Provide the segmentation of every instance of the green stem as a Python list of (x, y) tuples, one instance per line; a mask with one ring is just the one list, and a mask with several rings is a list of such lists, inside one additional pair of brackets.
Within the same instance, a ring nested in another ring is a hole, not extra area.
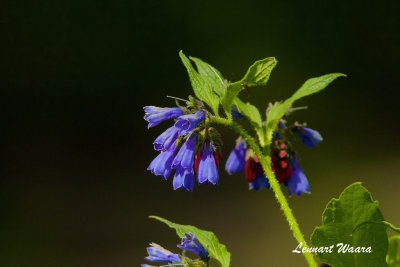
[[(303, 247), (307, 247), (307, 244), (302, 233), (298, 224), (290, 208), (286, 198), (283, 193), (279, 184), (272, 170), (271, 165), (271, 159), (269, 155), (264, 155), (261, 150), (259, 145), (255, 141), (247, 132), (242, 126), (234, 122), (231, 122), (222, 118), (210, 117), (210, 123), (220, 124), (228, 127), (232, 129), (245, 139), (246, 142), (249, 146), (254, 152), (257, 156), (262, 167), (265, 173), (268, 178), (269, 182), (277, 200), (289, 224), (289, 226), (294, 236), (298, 243), (302, 243)], [(307, 262), (310, 267), (316, 267), (318, 266), (311, 253), (303, 253)]]

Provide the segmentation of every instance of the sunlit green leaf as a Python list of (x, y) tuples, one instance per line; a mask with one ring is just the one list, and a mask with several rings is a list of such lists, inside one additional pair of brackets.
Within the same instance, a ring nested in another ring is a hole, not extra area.
[(265, 59), (257, 61), (251, 66), (249, 68), (243, 78), (239, 81), (228, 84), (222, 98), (221, 103), (227, 113), (229, 113), (232, 105), (238, 93), (246, 87), (258, 86), (265, 85), (267, 82), (273, 69), (277, 65), (277, 61), (274, 57), (270, 57)]
[(249, 87), (256, 86), (265, 85), (269, 79), (271, 73), (273, 69), (276, 65), (277, 61), (275, 57), (271, 57), (261, 60), (257, 61), (251, 66), (250, 66), (242, 80), (244, 82), (246, 82)]
[(365, 221), (358, 225), (353, 231), (353, 232), (357, 231), (360, 227), (362, 227), (367, 224), (377, 224), (389, 229), (390, 229), (400, 234), (400, 228), (395, 226), (392, 224), (386, 221)]
[(214, 259), (220, 263), (222, 267), (229, 267), (230, 263), (230, 254), (226, 249), (225, 245), (221, 244), (215, 234), (209, 231), (201, 230), (194, 226), (177, 224), (157, 216), (151, 216), (149, 217), (162, 222), (169, 226), (171, 228), (175, 229), (178, 236), (181, 238), (187, 233), (194, 233), (200, 242), (206, 249), (209, 253), (210, 257)]
[(337, 78), (342, 76), (346, 76), (345, 74), (337, 73), (333, 73), (331, 74), (327, 74), (319, 77), (308, 79), (292, 96), (281, 103), (275, 103), (269, 110), (267, 116), (266, 127), (267, 143), (269, 143), (272, 137), (272, 132), (276, 129), (278, 121), (280, 120), (291, 107), (295, 101), (306, 96), (316, 93), (326, 88), (331, 82)]
[(400, 265), (400, 252), (399, 247), (400, 239), (400, 235), (396, 235), (389, 238), (389, 247), (388, 252), (386, 257), (386, 261), (389, 267), (399, 267)]
[[(366, 224), (354, 231), (355, 228), (363, 222), (372, 221), (376, 222), (383, 221), (383, 216), (378, 206), (378, 202), (373, 200), (369, 192), (359, 183), (355, 183), (346, 188), (342, 193), (338, 199), (332, 199), (328, 204), (322, 216), (322, 226), (316, 227), (311, 237), (311, 243), (313, 247), (327, 247), (334, 245), (333, 253), (318, 253), (317, 256), (322, 262), (334, 267), (363, 267), (367, 266), (380, 267), (387, 267), (385, 259), (388, 249), (388, 241), (385, 227), (377, 224)], [(339, 253), (337, 243), (347, 244), (353, 248), (362, 247), (366, 248), (371, 247), (371, 253)]]
[[(195, 70), (190, 60), (186, 57), (182, 51), (180, 51), (179, 54), (183, 63), (187, 70), (192, 86), (194, 92), (197, 98), (198, 98), (210, 106), (214, 114), (218, 114), (219, 101), (219, 97), (214, 93), (213, 89), (213, 85), (208, 78), (207, 80)], [(202, 68), (202, 72), (204, 71)]]
[(251, 122), (255, 129), (259, 138), (260, 144), (261, 142), (262, 146), (265, 138), (264, 132), (264, 128), (262, 126), (262, 119), (259, 110), (253, 105), (249, 103), (245, 103), (238, 98), (236, 98), (234, 102), (234, 104), (239, 112), (243, 115)]
[(257, 126), (260, 127), (262, 126), (262, 119), (260, 113), (257, 108), (253, 105), (249, 103), (245, 103), (238, 98), (237, 98), (234, 103), (234, 104), (239, 112), (239, 113), (243, 114), (246, 118), (248, 118), (250, 122), (255, 123), (253, 124)]
[[(389, 238), (389, 245), (388, 252), (386, 256), (386, 261), (389, 266), (390, 267), (399, 267), (400, 265), (400, 253), (399, 249), (400, 235), (396, 235)], [(390, 229), (400, 234), (400, 228), (395, 226), (392, 224), (386, 221), (367, 221), (359, 224), (353, 231), (353, 233), (357, 231), (362, 227), (366, 225), (371, 224), (379, 225), (385, 228)]]
[(198, 58), (193, 57), (189, 57), (195, 64), (197, 68), (199, 74), (203, 77), (206, 82), (210, 84), (213, 90), (217, 95), (222, 96), (223, 92), (223, 88), (225, 84), (224, 79), (221, 73), (214, 67)]

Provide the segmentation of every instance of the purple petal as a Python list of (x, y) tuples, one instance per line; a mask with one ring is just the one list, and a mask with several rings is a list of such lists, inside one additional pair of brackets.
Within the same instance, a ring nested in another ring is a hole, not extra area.
[(155, 126), (166, 120), (171, 119), (177, 118), (183, 114), (180, 108), (178, 107), (167, 108), (163, 108), (152, 106), (147, 106), (145, 107), (144, 108), (145, 114), (144, 119), (149, 122), (148, 128), (154, 127)]
[(195, 129), (198, 124), (205, 120), (205, 111), (203, 110), (199, 110), (196, 112), (197, 113), (180, 116), (175, 124), (176, 127), (180, 129), (179, 134), (181, 136), (188, 134), (190, 132)]
[(197, 135), (195, 134), (191, 136), (190, 136), (182, 146), (174, 160), (172, 164), (173, 168), (177, 168), (179, 166), (182, 168), (192, 170), (194, 161), (196, 142), (197, 144)]
[(165, 151), (163, 151), (152, 161), (147, 169), (151, 171), (154, 174), (158, 176), (162, 176), (165, 180), (169, 177), (172, 171), (172, 162), (175, 156), (177, 150), (177, 146), (173, 145), (169, 150)]
[(244, 171), (245, 165), (246, 150), (244, 141), (243, 141), (238, 145), (236, 146), (229, 156), (225, 166), (226, 171), (231, 175), (235, 173), (239, 173)]
[(292, 160), (292, 174), (287, 184), (289, 192), (290, 195), (295, 194), (299, 196), (303, 193), (307, 193), (308, 194), (310, 193), (309, 184), (307, 179), (304, 173), (300, 167), (297, 163), (296, 160)]
[(155, 150), (160, 151), (165, 151), (169, 149), (176, 141), (178, 137), (179, 129), (174, 126), (172, 126), (166, 130), (159, 136), (157, 137), (153, 143), (154, 147)]
[(210, 144), (208, 148), (205, 142), (202, 157), (200, 161), (198, 173), (198, 182), (201, 183), (206, 183), (217, 184), (218, 180), (218, 172), (217, 167), (215, 162), (211, 145)]

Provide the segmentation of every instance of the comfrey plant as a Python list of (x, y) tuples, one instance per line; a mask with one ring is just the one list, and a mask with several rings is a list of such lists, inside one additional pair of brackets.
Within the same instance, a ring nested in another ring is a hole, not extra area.
[[(166, 180), (173, 174), (172, 188), (193, 191), (195, 183), (216, 185), (219, 181), (218, 171), (221, 158), (222, 139), (215, 126), (224, 126), (233, 130), (239, 137), (225, 164), (225, 170), (231, 175), (243, 172), (250, 190), (272, 189), (293, 234), (301, 247), (306, 249), (300, 250), (309, 266), (318, 266), (312, 253), (316, 253), (321, 262), (333, 266), (387, 266), (386, 254), (388, 249), (388, 242), (385, 227), (398, 231), (394, 226), (384, 221), (376, 202), (374, 202), (366, 189), (357, 183), (347, 188), (338, 199), (331, 200), (323, 215), (323, 225), (316, 228), (311, 238), (312, 245), (318, 247), (329, 247), (333, 240), (343, 243), (347, 242), (351, 247), (372, 246), (379, 240), (380, 248), (375, 248), (374, 253), (345, 256), (333, 253), (326, 254), (318, 248), (314, 251), (308, 246), (283, 192), (281, 185), (286, 186), (290, 195), (310, 194), (309, 182), (301, 167), (299, 158), (292, 144), (299, 140), (308, 148), (315, 148), (323, 139), (319, 132), (308, 127), (306, 123), (290, 122), (290, 114), (304, 107), (294, 107), (295, 102), (301, 98), (321, 91), (335, 79), (346, 75), (339, 73), (329, 74), (307, 80), (293, 95), (284, 101), (273, 103), (268, 103), (264, 117), (254, 105), (242, 101), (239, 97), (240, 92), (254, 86), (264, 86), (277, 62), (273, 57), (257, 61), (251, 66), (241, 80), (234, 82), (227, 81), (217, 69), (197, 58), (188, 58), (180, 51), (181, 59), (188, 72), (195, 96), (189, 96), (187, 100), (176, 98), (176, 106), (164, 108), (149, 106), (144, 107), (146, 120), (150, 129), (168, 120), (172, 125), (154, 140), (154, 149), (160, 153), (148, 166), (148, 170)], [(193, 261), (184, 255), (175, 254), (155, 244), (148, 248), (149, 255), (146, 259), (152, 262), (163, 262), (167, 264), (162, 266), (209, 266), (209, 258), (214, 259), (224, 267), (230, 265), (230, 255), (213, 233), (199, 229), (193, 226), (176, 224), (158, 217), (153, 217), (175, 229), (182, 240), (180, 247), (183, 251), (195, 252), (200, 258)], [(250, 129), (246, 129), (242, 124), (249, 121)], [(392, 255), (389, 259), (395, 262), (397, 258)], [(397, 245), (397, 241), (392, 241), (393, 245)]]

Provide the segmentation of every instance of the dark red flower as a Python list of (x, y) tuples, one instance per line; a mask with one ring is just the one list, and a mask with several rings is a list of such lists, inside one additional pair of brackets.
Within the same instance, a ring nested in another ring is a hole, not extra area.
[(261, 165), (259, 162), (257, 157), (255, 156), (253, 157), (251, 157), (246, 161), (245, 166), (245, 176), (247, 181), (249, 182), (253, 182), (256, 178), (258, 176), (265, 176)]
[(221, 157), (222, 157), (220, 153), (214, 153), (214, 158), (217, 168), (219, 168), (219, 165)]
[(245, 166), (245, 176), (247, 181), (250, 182), (254, 181), (257, 175), (257, 163), (259, 163), (255, 161), (254, 158), (250, 158), (246, 161)]
[(272, 165), (272, 169), (274, 172), (277, 179), (280, 183), (286, 183), (291, 176), (292, 172), (292, 167), (290, 163), (290, 157), (288, 151), (288, 146), (284, 143), (280, 141), (276, 140), (272, 149), (271, 161)]
[(272, 169), (274, 172), (277, 179), (280, 183), (284, 183), (289, 179), (290, 179), (292, 172), (292, 166), (288, 163), (287, 162), (280, 159), (277, 159), (273, 157), (272, 160)]
[(198, 170), (201, 159), (202, 156), (200, 146), (197, 151), (197, 152), (194, 163), (194, 171), (196, 175), (198, 172)]

